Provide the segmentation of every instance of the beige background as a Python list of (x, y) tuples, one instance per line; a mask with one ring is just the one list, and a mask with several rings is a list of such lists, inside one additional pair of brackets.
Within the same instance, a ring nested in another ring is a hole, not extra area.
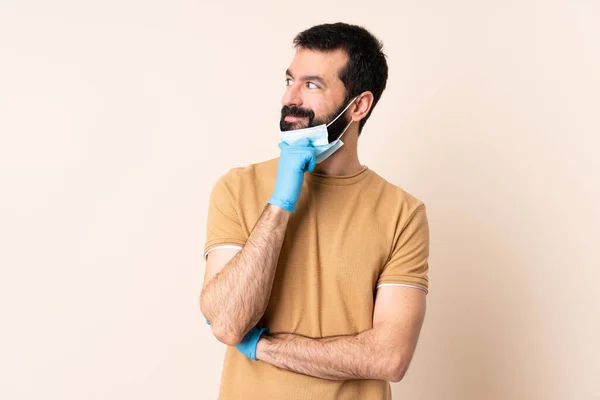
[(0, 399), (216, 399), (224, 349), (205, 325), (198, 307), (204, 264), (202, 257), (208, 196), (214, 181), (229, 168), (277, 157), (278, 119), (285, 70), (292, 58), (292, 36), (313, 24), (340, 20), (365, 25), (384, 41), (390, 68), (389, 85), (359, 141), (360, 161), (427, 203), (433, 237), (427, 319), (408, 375), (392, 388), (397, 399), (600, 399), (600, 263), (596, 254), (600, 232), (600, 111), (600, 5), (598, 1), (481, 1), (319, 2), (227, 3), (196, 1), (0, 1), (0, 317)]

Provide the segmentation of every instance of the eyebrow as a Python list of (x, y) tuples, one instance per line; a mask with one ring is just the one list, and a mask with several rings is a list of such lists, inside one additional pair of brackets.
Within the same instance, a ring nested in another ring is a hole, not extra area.
[[(301, 76), (299, 79), (302, 81), (315, 81), (322, 85), (322, 86), (327, 87), (325, 80), (321, 77), (317, 75), (308, 75), (306, 76)], [(293, 75), (289, 69), (287, 69), (286, 72), (286, 76), (293, 78), (291, 79), (295, 79)]]

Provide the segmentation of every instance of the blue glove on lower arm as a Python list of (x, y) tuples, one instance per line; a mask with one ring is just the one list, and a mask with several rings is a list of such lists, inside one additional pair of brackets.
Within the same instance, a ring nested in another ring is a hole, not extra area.
[(289, 145), (284, 142), (279, 143), (279, 148), (281, 149), (274, 191), (268, 203), (269, 203), (292, 212), (295, 211), (296, 204), (300, 196), (305, 172), (314, 170), (316, 165), (315, 150), (309, 140), (304, 138), (297, 141)]
[(268, 333), (268, 328), (264, 328), (260, 329), (255, 327), (248, 332), (242, 340), (236, 347), (241, 353), (245, 355), (252, 360), (257, 361), (256, 354), (256, 350), (257, 344), (260, 338), (263, 333)]

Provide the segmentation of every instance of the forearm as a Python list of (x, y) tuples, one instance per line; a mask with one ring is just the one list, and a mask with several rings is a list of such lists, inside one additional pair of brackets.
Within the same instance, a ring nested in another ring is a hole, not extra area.
[(324, 379), (335, 380), (364, 379), (373, 379), (398, 381), (397, 372), (401, 363), (400, 352), (398, 348), (394, 348), (376, 329), (371, 329), (355, 335), (318, 339), (314, 339), (292, 334), (279, 334), (268, 336), (263, 336), (258, 343), (256, 356), (260, 360), (287, 370)]
[(229, 337), (231, 342), (238, 340), (259, 321), (266, 309), (269, 300), (278, 260), (289, 218), (290, 212), (271, 205), (267, 205), (251, 233), (243, 248), (206, 286), (201, 295), (201, 305), (204, 316), (209, 320), (214, 331), (220, 331), (224, 337)]

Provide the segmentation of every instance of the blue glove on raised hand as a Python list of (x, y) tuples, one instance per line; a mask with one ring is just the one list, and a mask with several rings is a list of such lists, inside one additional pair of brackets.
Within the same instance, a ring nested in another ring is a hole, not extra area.
[(260, 338), (263, 333), (268, 333), (268, 328), (264, 328), (260, 329), (255, 327), (248, 332), (242, 340), (236, 347), (241, 353), (245, 355), (252, 360), (257, 361), (256, 354), (256, 350), (257, 344)]
[(275, 205), (291, 212), (295, 212), (296, 208), (296, 204), (300, 196), (305, 172), (314, 170), (316, 164), (315, 149), (310, 142), (309, 139), (303, 138), (289, 145), (284, 142), (279, 143), (279, 148), (281, 149), (274, 191), (268, 203)]

